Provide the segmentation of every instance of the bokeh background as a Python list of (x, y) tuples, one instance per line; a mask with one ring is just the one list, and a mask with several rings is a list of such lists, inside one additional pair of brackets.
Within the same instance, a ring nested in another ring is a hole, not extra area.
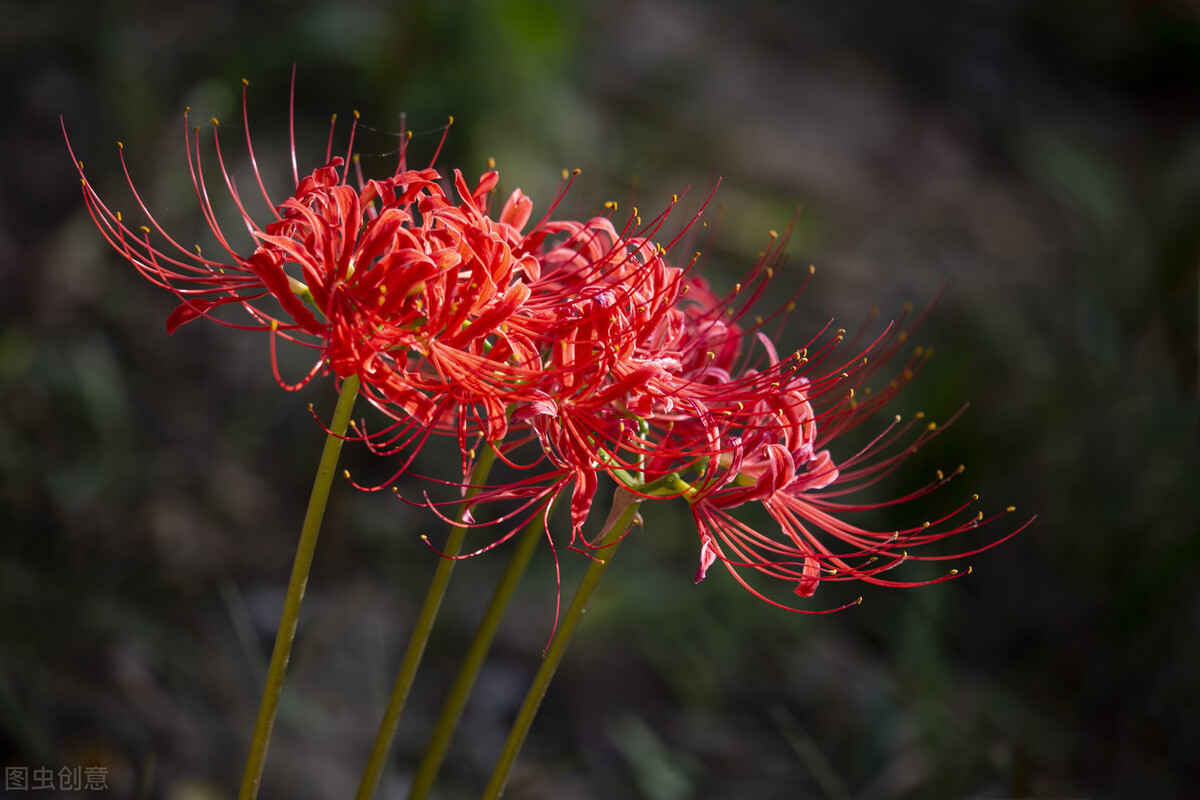
[[(289, 81), (294, 63), (300, 156), (317, 165), (333, 114), (362, 113), (359, 143), (367, 170), (387, 171), (402, 111), (417, 155), (432, 153), (448, 114), (456, 117), (440, 164), (476, 173), (494, 156), (507, 186), (522, 186), (544, 207), (564, 167), (584, 170), (562, 212), (589, 215), (610, 199), (655, 210), (688, 185), (697, 199), (722, 177), (707, 270), (726, 287), (803, 204), (790, 249), (794, 276), (818, 267), (787, 332), (794, 347), (830, 318), (851, 329), (877, 307), (884, 318), (947, 287), (919, 338), (937, 354), (895, 407), (943, 420), (968, 401), (969, 411), (894, 479), (894, 493), (965, 462), (943, 504), (978, 490), (989, 509), (1013, 504), (1038, 521), (1004, 546), (970, 559), (974, 575), (946, 585), (898, 592), (862, 587), (863, 605), (828, 617), (784, 613), (749, 596), (720, 570), (693, 587), (697, 545), (683, 508), (652, 506), (608, 575), (538, 719), (508, 794), (517, 798), (813, 798), (1200, 797), (1200, 465), (1197, 416), (1197, 272), (1200, 265), (1200, 6), (1183, 0), (911, 0), (905, 3), (664, 0), (407, 2), (403, 1), (0, 2), (4, 122), (0, 127), (0, 755), (3, 765), (107, 765), (111, 797), (189, 800), (233, 796), (321, 435), (306, 406), (328, 415), (333, 389), (320, 380), (298, 395), (280, 391), (270, 373), (266, 339), (199, 324), (165, 335), (172, 299), (142, 281), (101, 241), (85, 212), (58, 118), (103, 196), (132, 213), (114, 143), (119, 139), (147, 201), (185, 244), (201, 236), (184, 157), (180, 109), (221, 120), (230, 144), (240, 136), (240, 79), (249, 78), (256, 149), (268, 172), (284, 170)], [(385, 495), (364, 495), (336, 486), (264, 783), (263, 797), (325, 798), (351, 795), (435, 557), (417, 538), (442, 526)], [(443, 773), (439, 798), (476, 797), (551, 629), (553, 564), (544, 548), (506, 622)], [(496, 553), (460, 564), (379, 796), (401, 798), (434, 714), (504, 557)], [(813, 599), (818, 609), (849, 600), (832, 586)], [(563, 555), (567, 590), (586, 564)], [(351, 447), (346, 463), (369, 472), (372, 459)]]

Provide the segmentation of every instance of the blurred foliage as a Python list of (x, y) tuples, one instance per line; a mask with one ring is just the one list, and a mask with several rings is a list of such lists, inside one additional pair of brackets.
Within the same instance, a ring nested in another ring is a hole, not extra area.
[[(780, 292), (818, 265), (780, 348), (795, 347), (832, 316), (852, 331), (874, 306), (886, 321), (909, 298), (919, 306), (946, 288), (918, 337), (937, 354), (895, 409), (945, 420), (969, 400), (969, 410), (885, 488), (901, 493), (938, 469), (969, 468), (914, 519), (979, 491), (989, 510), (1013, 503), (1039, 521), (1005, 546), (971, 558), (971, 578), (908, 592), (863, 588), (864, 605), (832, 616), (796, 616), (764, 606), (718, 571), (694, 588), (696, 544), (686, 508), (654, 504), (598, 596), (533, 732), (510, 794), (522, 797), (1184, 797), (1199, 784), (1196, 674), (1200, 669), (1200, 542), (1197, 299), (1200, 294), (1200, 9), (1185, 0), (806, 2), (482, 2), (63, 2), (3, 5), (0, 64), (8, 75), (0, 195), (0, 737), (3, 764), (106, 763), (114, 797), (225, 796), (237, 778), (321, 432), (304, 407), (326, 416), (333, 403), (328, 384), (286, 394), (270, 378), (265, 341), (195, 324), (168, 338), (161, 327), (173, 303), (126, 270), (90, 225), (62, 139), (59, 115), (103, 196), (132, 209), (113, 142), (119, 138), (149, 206), (184, 239), (198, 227), (184, 160), (180, 110), (220, 119), (224, 146), (240, 147), (240, 80), (247, 77), (256, 151), (269, 175), (283, 175), (293, 64), (298, 148), (315, 165), (337, 112), (339, 143), (355, 109), (366, 169), (390, 170), (404, 113), (415, 164), (432, 156), (448, 116), (455, 116), (440, 163), (476, 174), (494, 156), (507, 187), (523, 186), (544, 209), (564, 166), (585, 170), (561, 212), (588, 215), (609, 198), (656, 210), (689, 185), (694, 208), (723, 175), (713, 222), (695, 238), (717, 283), (729, 284), (802, 203)], [(383, 494), (366, 495), (335, 491), (267, 776), (267, 797), (344, 797), (354, 785), (434, 556), (417, 538), (440, 524)], [(453, 745), (441, 797), (470, 797), (480, 788), (552, 626), (555, 577), (549, 551), (540, 553)], [(400, 736), (386, 795), (398, 797), (505, 553), (461, 564)], [(586, 565), (560, 547), (564, 593)], [(382, 471), (372, 458), (351, 448), (345, 459), (356, 475)], [(848, 600), (823, 588), (814, 609)]]

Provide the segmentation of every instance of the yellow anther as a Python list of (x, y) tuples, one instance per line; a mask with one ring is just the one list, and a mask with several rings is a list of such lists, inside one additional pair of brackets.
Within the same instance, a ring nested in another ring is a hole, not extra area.
[(907, 341), (908, 337), (908, 331), (900, 331), (897, 336), (898, 342), (902, 343)]
[(769, 238), (774, 239), (778, 238), (778, 233), (774, 230), (773, 229), (769, 231)]
[(1009, 505), (1011, 506), (1007, 506), (1005, 510), (1010, 513), (1015, 511), (1016, 510), (1015, 506)]
[(607, 201), (603, 204), (605, 209), (616, 210), (617, 208), (617, 203), (614, 201)]
[(975, 521), (980, 523), (983, 519), (983, 512), (978, 512)]
[(343, 473), (343, 474), (346, 479), (350, 479), (351, 475), (349, 470), (344, 468)]
[(677, 203), (678, 201), (678, 195), (673, 193), (672, 198), (672, 203)]
[(956, 474), (960, 474), (964, 472), (965, 470), (965, 465), (961, 464), (957, 467), (956, 472)]
[(809, 268), (809, 271), (810, 275), (815, 274), (815, 265), (810, 264), (808, 270)]
[(123, 146), (123, 142), (119, 141), (117, 143), (119, 149), (123, 149), (124, 145)]
[(494, 169), (496, 164), (495, 159), (490, 156), (487, 160), (487, 166), (489, 170)]
[(566, 180), (569, 176), (569, 172), (568, 170), (564, 168), (561, 173), (562, 180)]
[(576, 168), (572, 170), (572, 175), (577, 176), (581, 173), (581, 169), (577, 168)]
[(115, 216), (117, 221), (120, 222), (122, 221), (122, 216), (121, 212), (117, 211)]
[(448, 126), (453, 124), (454, 123), (454, 119), (453, 115), (449, 115), (447, 124)]
[(794, 310), (795, 308), (795, 304), (794, 302), (790, 302), (785, 305), (785, 310), (789, 312)]
[(915, 415), (916, 420), (917, 419), (922, 419), (925, 417), (925, 413), (922, 411), (918, 411)]
[(213, 125), (219, 125), (219, 120), (215, 117), (211, 117), (210, 120)]
[(140, 225), (140, 230), (144, 232), (145, 234), (149, 234), (150, 232), (150, 228), (144, 225), (142, 225), (141, 227)]
[(271, 323), (270, 328), (272, 332), (276, 332), (278, 328), (278, 320), (272, 319)]
[(927, 521), (922, 524), (921, 528), (922, 530), (927, 529), (931, 526), (931, 522)]
[(356, 120), (360, 119), (360, 115), (358, 111), (357, 110), (353, 110), (352, 112)]
[(249, 83), (248, 79), (244, 78), (243, 77), (242, 82), (244, 86), (248, 86), (250, 84)]
[(930, 422), (926, 427), (927, 431), (932, 431), (936, 429), (938, 423), (934, 422)]
[(734, 291), (735, 293), (740, 292), (742, 286), (740, 282), (737, 282), (734, 287)]
[(854, 397), (854, 389), (850, 387), (849, 394), (849, 398), (853, 399)]
[(769, 279), (773, 278), (773, 269), (769, 267), (766, 270), (765, 274), (767, 279)]
[(756, 315), (755, 318), (755, 323), (760, 326), (762, 325), (764, 321), (761, 315)]
[(939, 481), (944, 480), (944, 473), (940, 469), (936, 471), (936, 476)]
[(972, 501), (976, 501), (979, 499), (979, 495), (975, 492), (972, 496)]
[(900, 423), (902, 419), (901, 415), (897, 414), (896, 414), (894, 418), (894, 423)]
[(914, 350), (914, 356), (919, 357), (921, 356), (923, 352), (923, 348), (921, 346), (917, 346)]
[(951, 569), (948, 574), (952, 576), (954, 576), (958, 574), (958, 570), (956, 569)]

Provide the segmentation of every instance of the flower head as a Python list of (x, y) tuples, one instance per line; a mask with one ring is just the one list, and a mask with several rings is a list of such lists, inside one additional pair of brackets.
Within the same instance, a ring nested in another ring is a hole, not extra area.
[[(436, 169), (408, 170), (403, 146), (396, 171), (386, 179), (350, 181), (355, 159), (326, 154), (325, 163), (302, 178), (293, 166), (294, 190), (282, 203), (273, 201), (259, 172), (242, 95), (247, 150), (256, 186), (267, 206), (267, 214), (252, 215), (227, 166), (216, 119), (211, 129), (221, 180), (252, 243), (240, 249), (219, 223), (202, 159), (201, 129), (184, 118), (188, 164), (202, 214), (222, 253), (217, 258), (185, 247), (168, 234), (143, 202), (126, 168), (126, 178), (146, 222), (136, 229), (99, 197), (79, 166), (84, 197), (92, 217), (109, 243), (149, 281), (174, 293), (181, 302), (167, 320), (168, 333), (201, 317), (235, 328), (269, 332), (275, 377), (287, 389), (298, 389), (319, 374), (358, 375), (366, 397), (421, 438), (434, 429), (455, 434), (463, 444), (476, 433), (493, 442), (505, 438), (508, 405), (529, 398), (530, 364), (539, 365), (528, 318), (545, 312), (523, 309), (542, 268), (532, 252), (548, 232), (523, 235), (533, 204), (517, 189), (494, 219), (487, 214), (487, 199), (499, 180), (496, 171), (486, 172), (472, 189), (456, 169), (453, 198)], [(274, 354), (277, 338), (316, 350), (313, 366), (298, 383), (284, 381)], [(250, 319), (237, 320), (222, 312), (238, 306)]]

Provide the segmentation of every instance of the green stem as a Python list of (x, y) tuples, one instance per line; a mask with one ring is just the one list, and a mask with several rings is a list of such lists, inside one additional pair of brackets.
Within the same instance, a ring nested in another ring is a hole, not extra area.
[(408, 800), (424, 800), (432, 789), (449, 744), (501, 620), (538, 543), (542, 540), (545, 531), (543, 518), (540, 514), (524, 530), (508, 565), (497, 585), (442, 709), (409, 791)]
[(632, 523), (642, 499), (622, 487), (618, 487), (608, 519), (600, 535), (601, 556), (593, 559), (548, 649), (528, 691), (483, 795), (483, 800), (497, 800), (505, 789), (513, 767), (542, 701), (590, 599), (612, 560), (624, 534)]
[[(399, 721), (443, 599), (465, 537), (466, 526), (456, 524), (451, 530), (412, 633), (378, 731), (356, 795), (356, 800), (369, 800), (374, 794), (383, 771)], [(496, 455), (493, 447), (487, 446), (476, 461), (465, 496), (468, 501), (482, 489)]]
[(353, 374), (343, 381), (315, 478), (295, 555), (283, 609), (268, 670), (238, 800), (253, 800), (258, 793), (292, 645), (295, 637), (301, 607), (338, 459), (359, 387), (359, 378)]

